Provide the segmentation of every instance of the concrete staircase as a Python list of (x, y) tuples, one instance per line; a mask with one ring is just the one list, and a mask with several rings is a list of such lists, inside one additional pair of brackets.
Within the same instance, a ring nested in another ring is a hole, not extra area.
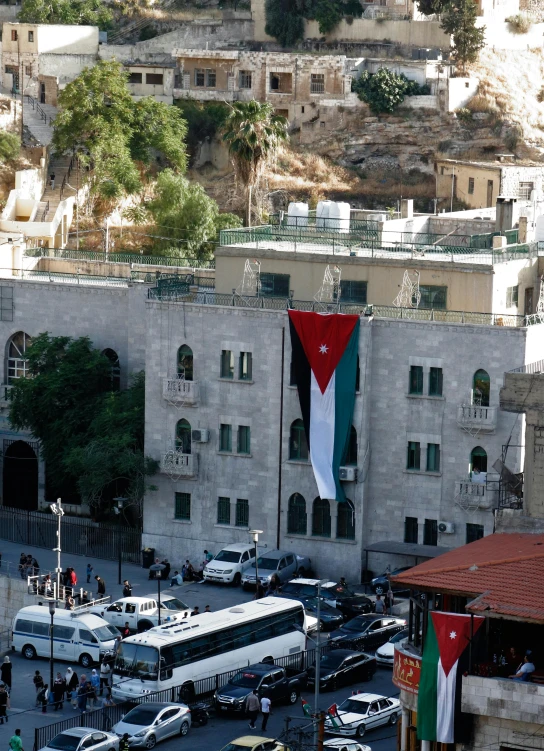
[[(42, 196), (41, 201), (45, 209), (48, 201), (49, 205), (44, 218), (45, 221), (52, 221), (58, 206), (62, 198), (75, 195), (74, 191), (67, 188), (63, 196), (61, 195), (63, 182), (63, 179), (69, 180), (70, 164), (71, 160), (70, 156), (62, 155), (60, 156), (52, 155), (50, 160), (47, 177), (47, 186)], [(55, 188), (50, 188), (49, 177), (53, 172), (55, 175)]]
[(46, 146), (50, 145), (52, 138), (53, 130), (51, 126), (51, 122), (57, 114), (57, 108), (51, 105), (41, 104), (31, 97), (25, 95), (24, 100), (23, 121), (23, 125), (26, 126), (32, 135), (40, 145)]

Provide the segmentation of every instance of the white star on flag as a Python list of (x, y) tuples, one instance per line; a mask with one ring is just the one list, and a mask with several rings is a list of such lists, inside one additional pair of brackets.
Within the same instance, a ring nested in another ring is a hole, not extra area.
[(325, 344), (321, 344), (323, 345), (320, 345), (319, 350), (321, 354), (325, 354), (328, 352), (328, 348)]
[(456, 639), (457, 638), (457, 634), (456, 631), (451, 631), (449, 635), (452, 640)]

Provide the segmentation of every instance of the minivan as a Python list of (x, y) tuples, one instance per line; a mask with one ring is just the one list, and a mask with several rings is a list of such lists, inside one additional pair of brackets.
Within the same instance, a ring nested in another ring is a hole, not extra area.
[(254, 545), (248, 544), (232, 544), (224, 547), (217, 554), (205, 567), (203, 571), (204, 581), (224, 583), (231, 583), (235, 586), (239, 586), (241, 582), (244, 571), (251, 566), (255, 559), (255, 549)]
[[(99, 616), (89, 613), (60, 609), (56, 609), (53, 618), (53, 659), (71, 662), (77, 661), (85, 668), (89, 668), (92, 664), (100, 662), (105, 655), (116, 650), (117, 641), (121, 636), (119, 630)], [(48, 607), (36, 605), (22, 608), (14, 618), (12, 634), (12, 650), (21, 652), (24, 657), (30, 660), (40, 656), (50, 658), (50, 628), (51, 618)]]
[[(311, 563), (309, 559), (304, 557), (300, 557), (291, 552), (278, 550), (272, 550), (260, 556), (257, 561), (258, 573), (260, 583), (266, 588), (269, 584), (273, 574), (277, 574), (281, 584), (292, 578), (299, 571), (303, 572), (309, 570)], [(242, 588), (246, 589), (252, 586), (256, 586), (256, 578), (255, 563), (254, 561), (242, 577)]]

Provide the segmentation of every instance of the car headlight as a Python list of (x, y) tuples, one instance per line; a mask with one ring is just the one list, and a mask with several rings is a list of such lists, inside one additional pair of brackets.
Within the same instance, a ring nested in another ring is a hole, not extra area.
[(148, 730), (143, 730), (134, 734), (134, 737), (143, 737), (146, 735), (147, 731)]
[(224, 569), (223, 574), (231, 574), (233, 570), (231, 569), (227, 570), (225, 570)]

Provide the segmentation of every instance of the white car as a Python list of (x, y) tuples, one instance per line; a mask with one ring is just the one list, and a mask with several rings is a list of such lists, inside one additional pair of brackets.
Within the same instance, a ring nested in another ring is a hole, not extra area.
[(370, 746), (361, 744), (356, 741), (353, 741), (342, 738), (332, 738), (325, 741), (323, 745), (324, 749), (329, 749), (332, 751), (372, 751)]
[(99, 731), (95, 729), (86, 727), (75, 727), (64, 731), (54, 737), (41, 751), (84, 751), (118, 751), (119, 747), (119, 739), (116, 734), (111, 732)]
[(398, 699), (384, 697), (376, 694), (365, 693), (350, 697), (338, 706), (338, 718), (335, 727), (330, 718), (325, 721), (325, 732), (331, 734), (342, 736), (354, 736), (361, 739), (367, 730), (383, 725), (393, 725), (397, 723), (400, 712), (400, 703)]
[(386, 667), (393, 667), (394, 659), (394, 645), (405, 640), (408, 636), (408, 630), (405, 629), (392, 636), (390, 640), (376, 650), (375, 656), (377, 664)]

